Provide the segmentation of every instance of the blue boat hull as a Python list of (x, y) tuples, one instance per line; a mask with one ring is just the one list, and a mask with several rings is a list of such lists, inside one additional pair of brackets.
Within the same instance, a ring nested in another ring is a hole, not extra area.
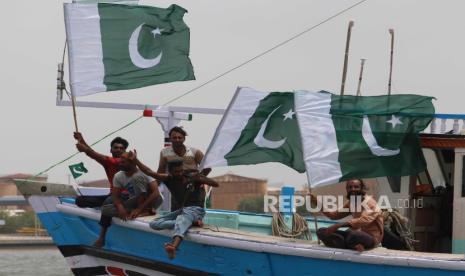
[[(374, 264), (304, 257), (266, 252), (260, 252), (203, 244), (186, 239), (182, 244), (174, 260), (169, 260), (163, 248), (163, 244), (171, 239), (155, 231), (148, 232), (126, 227), (116, 224), (111, 226), (107, 234), (107, 242), (102, 251), (91, 246), (97, 237), (100, 229), (96, 220), (59, 212), (48, 212), (38, 214), (40, 219), (66, 258), (82, 255), (92, 256), (119, 264), (119, 268), (125, 270), (127, 275), (154, 275), (161, 273), (180, 275), (320, 275), (339, 275), (357, 273), (364, 273), (380, 275), (421, 275), (425, 273), (437, 275), (464, 275), (463, 271)], [(94, 275), (106, 267), (98, 266), (82, 268), (78, 267), (72, 268), (75, 275)], [(142, 267), (147, 274), (134, 271), (127, 267)], [(74, 255), (69, 255), (71, 251)]]

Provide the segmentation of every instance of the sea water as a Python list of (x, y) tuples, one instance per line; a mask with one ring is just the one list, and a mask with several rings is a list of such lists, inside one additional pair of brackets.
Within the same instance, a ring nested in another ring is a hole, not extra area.
[(16, 247), (0, 248), (0, 276), (8, 276), (12, 275), (17, 276), (64, 276), (73, 275), (66, 262), (66, 261), (57, 248), (52, 246), (47, 246), (45, 247)]

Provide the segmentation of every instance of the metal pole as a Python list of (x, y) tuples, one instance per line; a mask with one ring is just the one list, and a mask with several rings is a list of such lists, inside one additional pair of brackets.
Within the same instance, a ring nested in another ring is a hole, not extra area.
[(394, 39), (394, 31), (393, 29), (389, 29), (389, 32), (391, 36), (391, 43), (390, 60), (390, 69), (389, 73), (388, 90), (388, 95), (391, 95), (392, 76), (393, 58)]
[(359, 78), (357, 92), (357, 96), (360, 96), (361, 94), (361, 85), (362, 81), (363, 73), (364, 66), (366, 59), (361, 58), (363, 59), (361, 59), (361, 64)]
[(344, 95), (345, 84), (347, 72), (347, 66), (349, 53), (349, 49), (351, 34), (351, 30), (354, 25), (354, 21), (353, 20), (349, 21), (349, 22), (346, 41), (345, 55), (344, 60), (343, 71), (341, 87), (340, 95)]

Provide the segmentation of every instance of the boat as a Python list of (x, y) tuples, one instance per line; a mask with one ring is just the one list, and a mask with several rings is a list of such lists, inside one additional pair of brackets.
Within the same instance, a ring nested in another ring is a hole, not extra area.
[[(438, 240), (443, 250), (435, 253), (433, 247), (426, 246), (422, 251), (412, 251), (392, 250), (381, 247), (359, 253), (353, 250), (329, 248), (319, 243), (316, 239), (306, 240), (272, 236), (272, 215), (208, 209), (204, 220), (205, 226), (190, 228), (175, 259), (170, 260), (163, 249), (163, 244), (171, 239), (171, 230), (154, 231), (148, 224), (154, 217), (141, 217), (127, 222), (113, 217), (113, 223), (107, 234), (105, 247), (97, 248), (92, 245), (99, 235), (100, 210), (75, 206), (74, 199), (77, 194), (86, 195), (108, 194), (108, 189), (74, 187), (66, 184), (43, 182), (31, 180), (15, 180), (16, 185), (32, 207), (75, 275), (339, 275), (360, 273), (382, 275), (463, 275), (465, 271), (465, 189), (464, 171), (465, 141), (465, 114), (435, 114), (429, 132), (420, 135), (422, 145), (427, 157), (429, 171), (416, 175), (398, 178), (380, 177), (376, 179), (383, 194), (388, 195), (390, 200), (405, 198), (409, 200), (421, 200), (427, 204), (427, 212), (414, 208), (405, 208), (401, 213), (412, 221), (414, 235), (419, 233), (418, 239), (423, 243), (434, 240), (440, 230), (438, 217), (450, 217), (451, 231), (449, 239)], [(145, 116), (157, 118), (167, 136), (168, 131), (182, 120), (191, 120), (191, 113), (221, 114), (225, 111), (220, 109), (145, 105), (80, 101), (75, 103), (63, 99), (63, 63), (58, 68), (57, 106), (72, 106), (142, 110)], [(335, 222), (317, 218), (307, 218), (306, 222), (315, 237), (315, 219), (321, 228)], [(447, 215), (438, 206), (446, 200), (453, 186), (452, 204), (446, 210)], [(424, 184), (431, 188), (429, 193), (416, 190)], [(447, 192), (442, 192), (438, 187), (443, 185)], [(440, 119), (440, 131), (435, 127)], [(452, 124), (452, 132), (445, 131)], [(460, 130), (460, 119), (464, 124)]]
[[(465, 219), (464, 207), (465, 201), (462, 196), (465, 147), (465, 137), (458, 128), (458, 120), (465, 120), (465, 115), (455, 115), (435, 114), (436, 118), (441, 121), (441, 132), (435, 128), (436, 120), (433, 120), (430, 133), (421, 134), (422, 149), (435, 152), (436, 160), (427, 158), (428, 162), (438, 162), (443, 169), (446, 183), (454, 186), (453, 207), (453, 229), (450, 252), (443, 253), (391, 250), (382, 247), (360, 253), (351, 250), (328, 248), (315, 240), (302, 240), (271, 236), (271, 215), (219, 210), (208, 210), (204, 220), (206, 225), (202, 228), (191, 227), (175, 260), (169, 260), (163, 249), (163, 244), (170, 240), (170, 230), (153, 231), (147, 223), (154, 217), (144, 217), (131, 221), (124, 222), (117, 218), (113, 219), (113, 225), (108, 232), (106, 246), (101, 249), (92, 246), (100, 230), (98, 223), (100, 216), (100, 210), (85, 208), (78, 208), (74, 203), (75, 189), (70, 185), (33, 181), (15, 180), (18, 188), (36, 212), (40, 220), (65, 258), (75, 275), (294, 275), (339, 275), (343, 273), (375, 273), (379, 275), (418, 275), (426, 273), (437, 275), (463, 275), (465, 271), (464, 223)], [(409, 187), (417, 184), (418, 176), (400, 178), (400, 194), (405, 193), (411, 198), (430, 198), (434, 195), (422, 196), (409, 192)], [(417, 229), (416, 219), (420, 219), (420, 214), (414, 212), (421, 209), (409, 209), (410, 213), (403, 213), (412, 220), (414, 233)], [(81, 194), (89, 194), (108, 193), (105, 189), (81, 188)], [(454, 121), (454, 128), (451, 134), (445, 132), (447, 119)], [(390, 187), (388, 178), (384, 177), (377, 179), (387, 191)], [(331, 225), (331, 221), (318, 219), (320, 226)], [(307, 219), (310, 229), (314, 232), (313, 219)], [(432, 225), (427, 231), (434, 232)], [(393, 198), (397, 197), (391, 191)], [(425, 172), (431, 174), (437, 172)]]

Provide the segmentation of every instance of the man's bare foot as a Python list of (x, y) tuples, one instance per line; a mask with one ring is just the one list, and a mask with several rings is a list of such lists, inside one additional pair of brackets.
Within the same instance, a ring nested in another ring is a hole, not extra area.
[(97, 239), (94, 243), (93, 245), (96, 247), (101, 248), (105, 245), (105, 241), (101, 239)]
[(138, 217), (151, 216), (157, 215), (156, 214), (156, 212), (152, 209), (146, 209), (144, 210), (140, 213)]
[(363, 245), (362, 244), (358, 244), (353, 247), (359, 252), (363, 252), (365, 249)]
[(175, 253), (176, 249), (173, 245), (169, 243), (165, 243), (164, 246), (168, 256), (171, 260), (175, 258)]
[(202, 220), (195, 220), (197, 221), (193, 221), (192, 226), (203, 227), (204, 225)]

